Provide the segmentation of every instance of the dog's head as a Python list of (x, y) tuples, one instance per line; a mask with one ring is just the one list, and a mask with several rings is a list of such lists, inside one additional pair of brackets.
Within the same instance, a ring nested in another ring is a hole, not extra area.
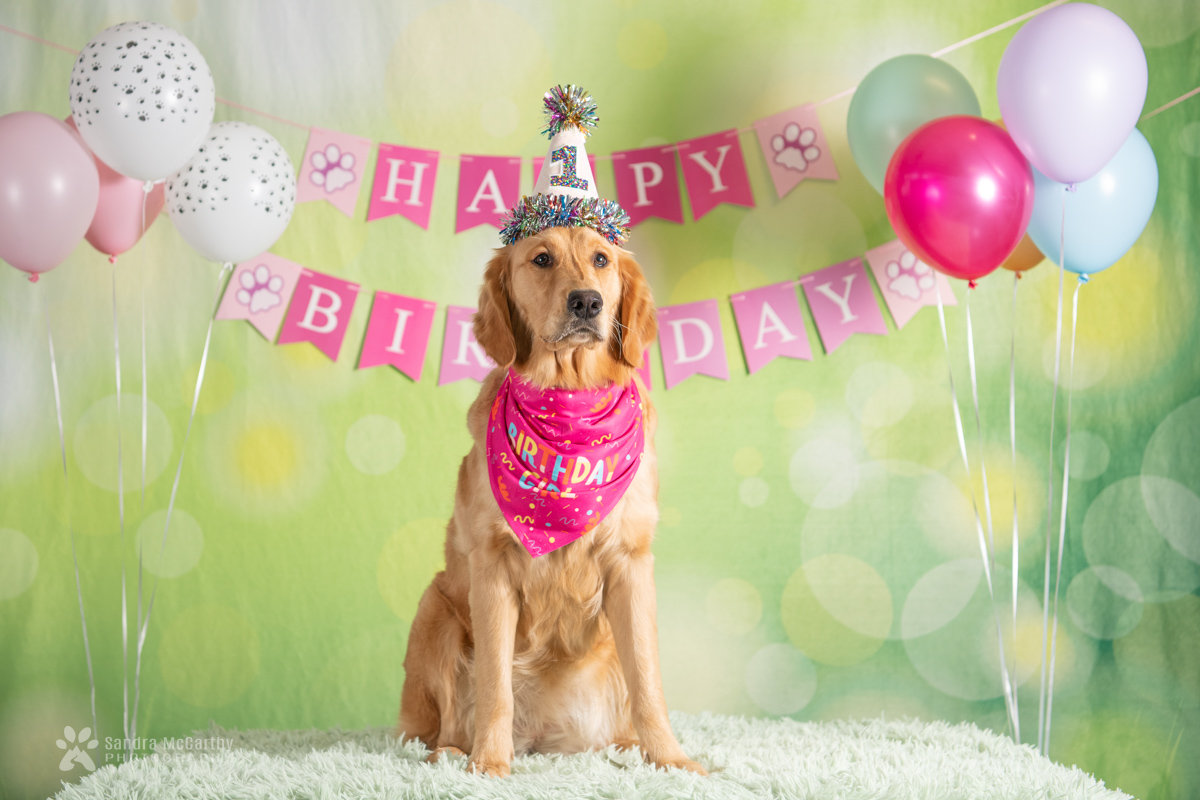
[(611, 243), (590, 228), (550, 228), (498, 250), (486, 269), (475, 325), (475, 338), (497, 365), (512, 365), (527, 379), (543, 386), (578, 387), (628, 382), (657, 333), (653, 301), (645, 277), (631, 253)]

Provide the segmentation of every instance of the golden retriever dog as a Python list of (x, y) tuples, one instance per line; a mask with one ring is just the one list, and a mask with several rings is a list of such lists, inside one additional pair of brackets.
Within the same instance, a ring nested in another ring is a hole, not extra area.
[[(474, 325), (478, 342), (499, 367), (486, 378), (466, 420), (475, 444), (460, 466), (453, 513), (445, 541), (445, 567), (423, 593), (408, 640), (397, 735), (422, 740), (435, 760), (444, 753), (470, 754), (469, 769), (492, 776), (508, 776), (513, 755), (530, 751), (572, 753), (606, 746), (638, 747), (650, 763), (705, 773), (703, 768), (684, 754), (671, 729), (662, 689), (657, 644), (656, 603), (651, 545), (657, 520), (657, 474), (652, 440), (655, 419), (636, 369), (657, 331), (653, 303), (646, 280), (631, 254), (588, 228), (555, 227), (501, 248), (487, 266)], [(630, 486), (608, 516), (579, 540), (532, 559), (507, 523), (489, 485), (485, 437), (489, 413), (510, 367), (525, 381), (539, 388), (588, 389), (638, 381), (644, 405), (645, 451)]]

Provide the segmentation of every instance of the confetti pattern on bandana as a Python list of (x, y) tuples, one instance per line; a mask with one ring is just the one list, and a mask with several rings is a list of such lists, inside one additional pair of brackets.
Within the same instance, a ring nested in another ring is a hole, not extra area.
[(552, 227), (590, 227), (615, 245), (621, 245), (627, 240), (629, 233), (629, 216), (621, 206), (615, 202), (599, 198), (574, 198), (537, 194), (522, 198), (504, 219), (500, 237), (503, 244), (508, 245)]

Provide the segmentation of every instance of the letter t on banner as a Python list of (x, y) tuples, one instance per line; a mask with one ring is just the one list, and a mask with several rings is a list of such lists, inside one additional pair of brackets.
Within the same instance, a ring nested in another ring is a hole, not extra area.
[(303, 269), (277, 343), (282, 344), (307, 341), (311, 343), (335, 362), (347, 330), (360, 285), (307, 269)]
[(359, 370), (383, 364), (389, 364), (416, 381), (420, 380), (432, 326), (435, 303), (420, 299), (376, 290), (358, 366)]
[(826, 353), (831, 353), (854, 333), (886, 334), (886, 325), (870, 285), (870, 281), (863, 266), (861, 258), (854, 258), (804, 276), (800, 279)]
[(729, 379), (728, 363), (726, 359), (718, 306), (715, 298), (693, 303), (665, 307), (658, 309), (659, 341), (663, 360), (665, 384), (668, 390), (691, 375), (702, 374), (725, 380)]
[(780, 355), (803, 360), (812, 360), (811, 347), (807, 337), (796, 291), (797, 281), (788, 281), (733, 295), (731, 300), (749, 372), (753, 374)]
[(719, 204), (727, 203), (749, 207), (755, 206), (737, 130), (733, 129), (724, 132), (679, 143), (678, 147), (694, 219), (699, 220)]
[(466, 378), (482, 381), (497, 366), (486, 354), (475, 338), (473, 320), (475, 309), (464, 307), (448, 306), (445, 335), (443, 345), (438, 385), (442, 386)]
[(413, 148), (387, 144), (381, 144), (379, 148), (367, 222), (398, 214), (414, 222), (424, 229), (428, 230), (439, 155), (438, 151)]

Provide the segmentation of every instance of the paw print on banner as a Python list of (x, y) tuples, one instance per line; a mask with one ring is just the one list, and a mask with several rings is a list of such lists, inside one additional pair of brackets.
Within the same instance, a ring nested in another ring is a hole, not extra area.
[(95, 771), (96, 765), (87, 751), (97, 749), (99, 742), (92, 735), (91, 727), (82, 728), (77, 734), (71, 725), (64, 726), (63, 738), (56, 740), (56, 746), (65, 752), (59, 764), (60, 772), (70, 772), (77, 763), (89, 771)]
[(802, 128), (796, 123), (788, 124), (782, 134), (775, 135), (772, 139), (772, 148), (775, 152), (774, 161), (789, 169), (804, 172), (809, 164), (819, 159), (821, 154), (820, 149), (815, 145), (816, 133), (812, 128)]
[(351, 183), (355, 178), (354, 166), (356, 161), (352, 153), (342, 153), (337, 145), (331, 143), (322, 151), (314, 152), (310, 160), (313, 168), (309, 175), (310, 182), (323, 188), (326, 193), (332, 193)]
[(276, 275), (272, 275), (266, 265), (260, 263), (252, 270), (245, 270), (239, 274), (239, 281), (242, 287), (236, 294), (238, 302), (250, 308), (251, 313), (259, 313), (270, 309), (282, 303), (280, 292), (283, 286), (283, 277)]
[(927, 264), (918, 260), (913, 253), (905, 250), (898, 260), (888, 262), (885, 271), (888, 281), (887, 290), (916, 302), (928, 291), (934, 288), (935, 282), (933, 271)]

